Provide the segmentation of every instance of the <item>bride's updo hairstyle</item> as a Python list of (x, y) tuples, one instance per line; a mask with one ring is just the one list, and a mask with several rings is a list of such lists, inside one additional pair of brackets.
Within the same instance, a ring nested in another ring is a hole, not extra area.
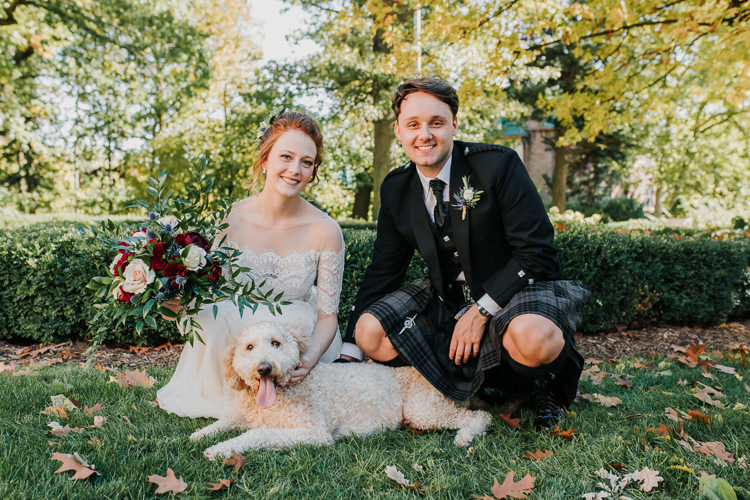
[(250, 186), (252, 187), (256, 186), (263, 170), (263, 164), (268, 158), (272, 148), (280, 136), (290, 130), (298, 130), (304, 133), (310, 137), (316, 146), (316, 153), (312, 176), (310, 182), (316, 181), (318, 168), (322, 161), (323, 155), (323, 137), (319, 124), (312, 118), (301, 113), (293, 112), (285, 112), (272, 118), (269, 125), (263, 132), (260, 138), (259, 154), (253, 165), (253, 179)]

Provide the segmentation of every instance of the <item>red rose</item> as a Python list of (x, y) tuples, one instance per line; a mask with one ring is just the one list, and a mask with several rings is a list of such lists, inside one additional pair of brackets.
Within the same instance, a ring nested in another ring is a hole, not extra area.
[(209, 277), (209, 281), (214, 282), (218, 282), (220, 279), (222, 275), (222, 270), (221, 266), (217, 263), (213, 263), (211, 273)]
[(121, 285), (119, 288), (120, 294), (118, 298), (118, 301), (123, 302), (130, 302), (130, 300), (133, 295), (132, 293), (125, 292), (122, 287)]
[(126, 247), (130, 246), (126, 243), (127, 242), (121, 241), (118, 246), (118, 253), (125, 253), (126, 251), (126, 249), (122, 247)]
[(153, 257), (151, 260), (150, 264), (151, 268), (157, 271), (163, 269), (166, 265), (166, 263), (162, 258), (158, 257)]
[(176, 235), (175, 238), (176, 243), (181, 246), (184, 247), (190, 244), (188, 234), (186, 233), (181, 233), (183, 234)]
[(190, 244), (194, 244), (207, 252), (210, 250), (210, 245), (208, 241), (203, 235), (198, 232), (191, 231), (186, 233), (188, 237), (188, 241)]
[(165, 250), (164, 244), (160, 240), (153, 245), (152, 254), (155, 258), (159, 258), (160, 259), (163, 257)]
[(186, 271), (185, 267), (179, 264), (175, 263), (167, 263), (163, 268), (162, 273), (165, 277), (184, 276)]
[(129, 254), (122, 254), (118, 262), (114, 265), (113, 272), (114, 276), (121, 276), (123, 272), (129, 263), (128, 260)]

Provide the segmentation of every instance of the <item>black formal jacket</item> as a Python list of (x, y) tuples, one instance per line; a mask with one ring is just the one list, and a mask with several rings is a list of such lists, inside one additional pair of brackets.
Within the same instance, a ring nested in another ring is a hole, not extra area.
[[(455, 204), (454, 196), (463, 186), (463, 177), (468, 176), (470, 187), (483, 191), (474, 208), (468, 208), (466, 216), (462, 221), (462, 209), (451, 206), (450, 215), (454, 238), (462, 268), (475, 300), (487, 292), (501, 308), (532, 279), (537, 280), (562, 280), (562, 272), (553, 241), (554, 232), (540, 197), (521, 160), (513, 150), (504, 146), (454, 141), (450, 183), (450, 204)], [(388, 173), (381, 186), (381, 203), (372, 260), (363, 279), (350, 316), (344, 341), (354, 343), (354, 326), (361, 312), (377, 300), (400, 287), (415, 249), (419, 251), (428, 266), (430, 279), (440, 297), (445, 297), (444, 283), (430, 221), (424, 202), (424, 193), (413, 161)]]

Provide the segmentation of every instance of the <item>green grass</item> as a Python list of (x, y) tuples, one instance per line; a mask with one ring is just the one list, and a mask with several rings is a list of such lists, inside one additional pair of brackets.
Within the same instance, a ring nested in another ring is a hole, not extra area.
[[(174, 417), (151, 405), (157, 389), (169, 379), (172, 369), (148, 369), (159, 380), (153, 388), (123, 388), (107, 381), (111, 374), (70, 365), (45, 367), (35, 375), (15, 376), (7, 371), (0, 374), (0, 498), (155, 498), (156, 486), (146, 481), (149, 474), (165, 475), (169, 466), (189, 484), (181, 498), (209, 498), (226, 495), (259, 498), (439, 498), (462, 499), (489, 494), (495, 476), (502, 482), (509, 468), (514, 470), (516, 481), (528, 473), (537, 478), (529, 499), (580, 498), (583, 493), (597, 491), (596, 469), (626, 466), (631, 472), (646, 467), (660, 471), (664, 481), (649, 494), (630, 487), (623, 493), (633, 498), (680, 499), (698, 498), (698, 471), (713, 473), (736, 487), (739, 498), (750, 498), (750, 466), (750, 391), (750, 368), (735, 360), (720, 359), (716, 362), (736, 368), (738, 376), (711, 370), (718, 380), (713, 381), (703, 376), (701, 368), (688, 368), (675, 361), (655, 357), (652, 369), (635, 368), (628, 362), (600, 365), (603, 371), (631, 376), (632, 389), (614, 385), (614, 377), (607, 377), (598, 387), (584, 377), (578, 390), (583, 393), (597, 393), (621, 398), (623, 402), (612, 409), (587, 401), (577, 402), (561, 424), (562, 429), (574, 428), (573, 440), (541, 432), (511, 429), (496, 419), (488, 434), (476, 440), (470, 452), (453, 446), (454, 432), (433, 432), (417, 435), (404, 431), (385, 432), (376, 436), (342, 439), (332, 446), (320, 448), (300, 446), (285, 451), (246, 451), (247, 464), (237, 472), (219, 461), (209, 462), (202, 455), (203, 449), (230, 435), (191, 443), (188, 434), (211, 420)], [(663, 424), (679, 429), (679, 425), (664, 416), (665, 407), (709, 413), (714, 418), (710, 424), (694, 421), (684, 421), (684, 430), (697, 441), (721, 441), (737, 460), (730, 465), (685, 449), (674, 439), (665, 439), (645, 429)], [(89, 407), (101, 402), (103, 409), (96, 413), (108, 418), (102, 428), (90, 428), (94, 419), (80, 410), (69, 411), (66, 421), (39, 413), (61, 392)], [(72, 472), (54, 473), (61, 463), (49, 459), (52, 453), (78, 453), (102, 475), (79, 481), (71, 481)], [(692, 395), (694, 383), (699, 381), (723, 391), (726, 409), (711, 408)], [(394, 464), (411, 482), (419, 481), (427, 491), (420, 492), (401, 488), (384, 476), (384, 468)], [(60, 437), (49, 435), (47, 424), (52, 420), (85, 430)], [(227, 490), (212, 493), (205, 488), (222, 477), (236, 480)], [(531, 461), (521, 456), (537, 449), (553, 451), (553, 455), (542, 461)], [(103, 443), (99, 447), (89, 442), (94, 435)], [(693, 473), (669, 466), (682, 466), (692, 469)], [(60, 443), (55, 449), (47, 441)], [(131, 426), (120, 415), (129, 417)]]

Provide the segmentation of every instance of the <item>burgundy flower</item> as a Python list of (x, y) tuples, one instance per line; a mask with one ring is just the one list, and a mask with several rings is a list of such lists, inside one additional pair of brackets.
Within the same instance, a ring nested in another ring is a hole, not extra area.
[(122, 241), (120, 241), (118, 247), (118, 252), (121, 253), (125, 253), (128, 251), (122, 247), (127, 247), (129, 246), (126, 242)]
[(180, 264), (174, 263), (167, 263), (162, 270), (162, 274), (166, 277), (185, 276), (186, 268)]
[(194, 244), (207, 252), (210, 250), (210, 245), (208, 241), (203, 235), (198, 232), (192, 231), (185, 233), (188, 237), (188, 244)]
[(151, 260), (150, 264), (151, 268), (157, 271), (162, 269), (167, 265), (165, 261), (160, 257), (159, 257), (154, 256)]
[(175, 236), (175, 240), (178, 245), (182, 247), (185, 247), (190, 244), (189, 241), (189, 237), (187, 233), (182, 233)]
[(214, 282), (218, 282), (220, 279), (222, 275), (222, 270), (221, 266), (217, 263), (215, 262), (212, 266), (211, 273), (209, 277), (209, 281)]
[(163, 257), (165, 250), (164, 244), (160, 241), (157, 241), (154, 245), (152, 251), (152, 253), (153, 257), (161, 259)]

